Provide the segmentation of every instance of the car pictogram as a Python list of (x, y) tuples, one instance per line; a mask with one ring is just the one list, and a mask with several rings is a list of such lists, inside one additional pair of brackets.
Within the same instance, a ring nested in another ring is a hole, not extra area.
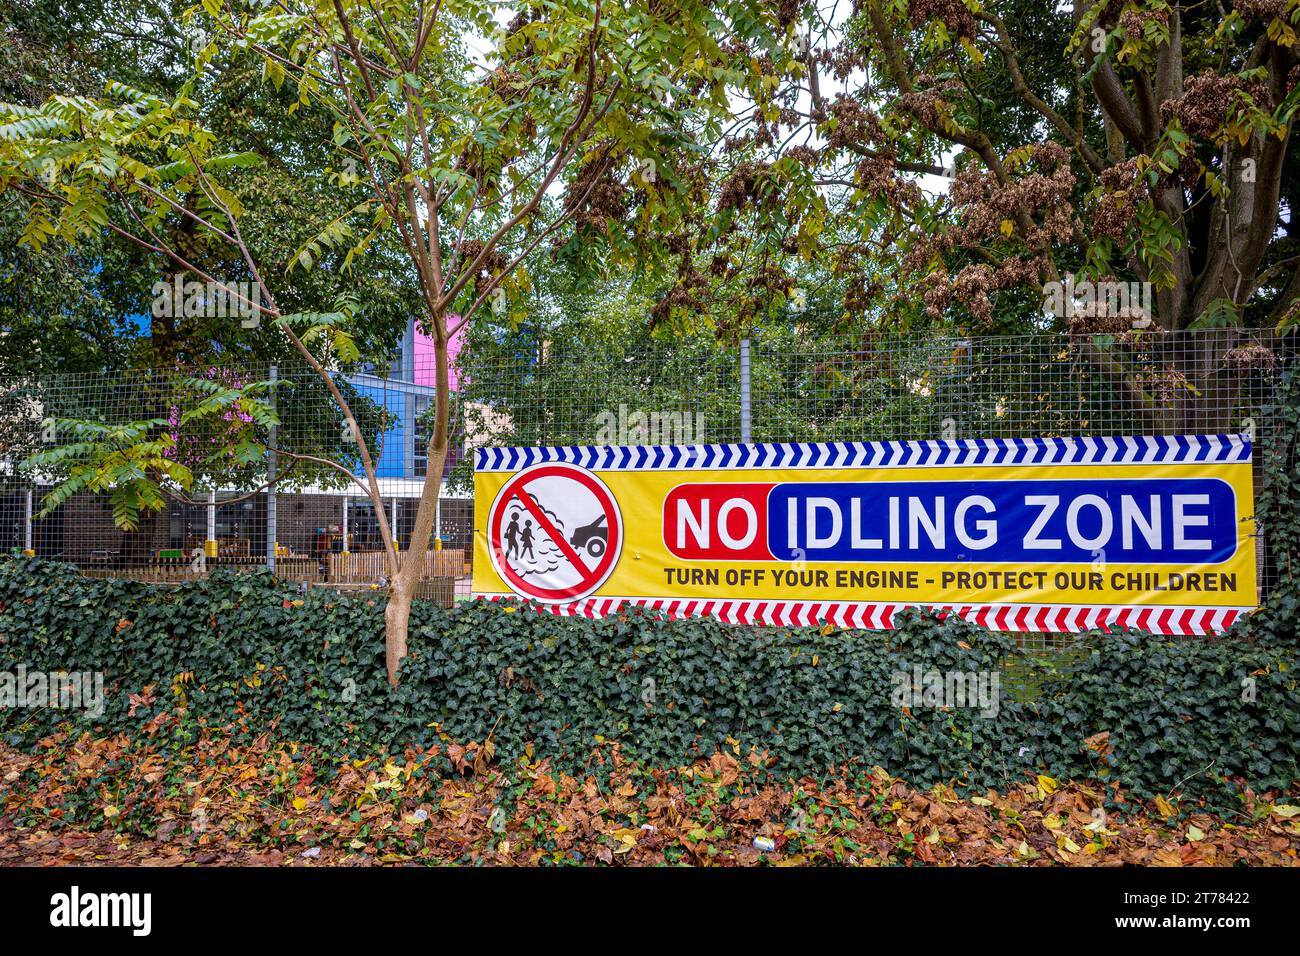
[(601, 514), (595, 521), (576, 529), (570, 539), (570, 543), (576, 548), (585, 548), (592, 557), (599, 557), (606, 550), (608, 535), (608, 529), (605, 525), (605, 515)]

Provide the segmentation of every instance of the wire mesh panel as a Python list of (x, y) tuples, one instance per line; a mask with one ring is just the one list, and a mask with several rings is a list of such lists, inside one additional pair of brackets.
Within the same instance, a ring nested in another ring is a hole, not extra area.
[[(757, 344), (754, 362), (754, 436), (757, 441), (815, 441), (1245, 434), (1254, 440), (1255, 483), (1258, 488), (1278, 422), (1272, 408), (1284, 367), (1295, 360), (1296, 343), (1268, 332), (1225, 329), (1175, 333), (1133, 329), (1112, 334), (952, 339), (921, 341), (881, 340), (857, 351), (803, 351)], [(1260, 594), (1264, 597), (1276, 580), (1277, 568), (1267, 547), (1267, 516), (1258, 516), (1255, 531)], [(1023, 644), (1058, 650), (1073, 641), (1069, 634), (1020, 635)]]
[(1070, 436), (1252, 433), (1263, 444), (1272, 425), (1262, 417), (1273, 398), (1283, 364), (1293, 359), (1294, 348), (1270, 333), (1233, 330), (1173, 333), (1134, 332), (1117, 335), (1006, 337), (919, 341), (891, 340), (861, 351), (799, 351), (755, 345), (754, 400), (754, 438), (760, 441), (812, 441), (995, 437), (1016, 438)]
[[(0, 384), (0, 414), (5, 419), (4, 487), (0, 489), (0, 545), (74, 563), (89, 573), (181, 581), (223, 567), (239, 570), (271, 566), (279, 576), (308, 585), (382, 584), (390, 570), (381, 527), (390, 526), (399, 552), (409, 550), (427, 474), (437, 379), (432, 353), (409, 347), (390, 367), (334, 375), (328, 382), (310, 368), (172, 368), (98, 375), (65, 375)], [(1273, 404), (1284, 367), (1295, 361), (1296, 343), (1259, 330), (1215, 329), (1171, 334), (1147, 330), (1005, 338), (876, 338), (852, 350), (809, 346), (790, 330), (756, 336), (749, 353), (751, 440), (782, 442), (1246, 433), (1254, 439), (1259, 470), (1274, 438)], [(740, 351), (704, 335), (664, 341), (634, 336), (594, 341), (487, 335), (470, 339), (453, 358), (451, 439), (433, 531), (436, 548), (422, 572), (429, 594), (468, 595), (474, 524), (470, 449), (481, 446), (686, 444), (741, 441), (743, 399)], [(134, 474), (155, 476), (156, 496), (123, 502), (108, 479)], [(1257, 533), (1261, 594), (1277, 579), (1263, 515)], [(111, 472), (86, 473), (82, 463), (91, 449), (125, 449)], [(362, 463), (370, 458), (373, 486)], [(35, 454), (40, 465), (21, 468)]]
[[(501, 348), (497, 343), (471, 344), (460, 354), (456, 428), (470, 446), (515, 445), (618, 444), (637, 445), (737, 441), (740, 437), (740, 376), (735, 350), (720, 345), (710, 338), (694, 338), (670, 342), (620, 341), (602, 342), (597, 350), (589, 342), (557, 341), (520, 349)], [(454, 477), (468, 487), (471, 461), (465, 457)]]

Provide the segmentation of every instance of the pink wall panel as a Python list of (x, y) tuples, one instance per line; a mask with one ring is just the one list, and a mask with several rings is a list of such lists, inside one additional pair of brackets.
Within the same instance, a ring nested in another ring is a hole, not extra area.
[[(415, 372), (414, 377), (416, 384), (432, 386), (436, 384), (435, 377), (435, 369), (434, 346), (432, 338), (424, 333), (418, 319), (415, 326), (414, 355)], [(456, 362), (463, 340), (464, 328), (453, 335), (449, 343), (450, 375), (450, 384), (453, 391), (459, 388)], [(451, 315), (448, 319), (448, 325), (454, 325), (459, 320), (459, 316)]]

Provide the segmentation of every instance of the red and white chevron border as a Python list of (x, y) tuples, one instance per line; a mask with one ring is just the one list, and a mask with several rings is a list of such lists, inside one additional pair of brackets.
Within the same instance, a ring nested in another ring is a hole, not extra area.
[[(1131, 629), (1162, 635), (1202, 635), (1221, 632), (1250, 609), (1234, 607), (1121, 607), (1066, 605), (982, 605), (931, 605), (942, 615), (953, 613), (974, 624), (996, 631), (1028, 633), (1074, 633)], [(905, 603), (778, 601), (592, 597), (564, 604), (534, 604), (536, 610), (564, 616), (605, 617), (628, 605), (643, 607), (671, 619), (712, 617), (729, 624), (776, 626), (812, 626), (829, 623), (837, 627), (856, 629), (893, 629), (895, 614), (911, 605)], [(477, 595), (494, 601), (515, 595)]]

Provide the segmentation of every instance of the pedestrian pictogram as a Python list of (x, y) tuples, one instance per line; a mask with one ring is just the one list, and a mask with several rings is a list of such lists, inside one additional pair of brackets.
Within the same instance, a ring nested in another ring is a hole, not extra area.
[(606, 581), (617, 562), (623, 535), (621, 515), (613, 495), (602, 481), (585, 468), (563, 463), (544, 463), (522, 471), (507, 482), (493, 502), (488, 517), (488, 543), (492, 561), (499, 575), (516, 593), (537, 601), (555, 603), (572, 601), (590, 595)]

